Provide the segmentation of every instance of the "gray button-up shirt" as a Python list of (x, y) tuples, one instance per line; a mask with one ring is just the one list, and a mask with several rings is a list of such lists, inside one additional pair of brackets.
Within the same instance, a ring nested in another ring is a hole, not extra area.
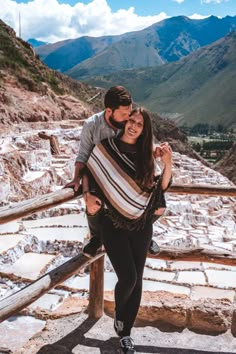
[(106, 123), (104, 115), (105, 111), (95, 114), (84, 121), (83, 127), (80, 138), (80, 142), (79, 151), (75, 162), (80, 162), (85, 163), (87, 162), (92, 150), (95, 145), (99, 143), (104, 139), (114, 137), (116, 137), (120, 131), (120, 130), (115, 131)]

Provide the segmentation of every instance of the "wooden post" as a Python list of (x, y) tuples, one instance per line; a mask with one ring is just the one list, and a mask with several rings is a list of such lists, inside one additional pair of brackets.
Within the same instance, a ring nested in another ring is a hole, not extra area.
[(90, 265), (90, 284), (89, 297), (90, 295), (89, 302), (89, 317), (96, 319), (98, 319), (103, 316), (104, 304), (104, 256), (98, 259)]
[[(87, 266), (101, 257), (103, 258), (104, 252), (98, 253), (98, 255), (91, 259), (88, 258), (82, 254), (80, 254), (61, 265), (25, 287), (17, 292), (0, 301), (0, 322), (1, 322), (13, 315), (17, 313), (24, 308), (36, 300), (44, 294), (76, 273), (81, 269)], [(97, 294), (92, 295), (96, 298)]]

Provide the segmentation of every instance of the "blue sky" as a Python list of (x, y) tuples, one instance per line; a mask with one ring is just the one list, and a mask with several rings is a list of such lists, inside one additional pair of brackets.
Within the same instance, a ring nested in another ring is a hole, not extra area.
[(213, 15), (220, 17), (236, 15), (236, 0), (79, 0), (4, 0), (0, 0), (0, 18), (12, 27), (18, 35), (19, 29), (19, 12), (21, 17), (21, 31), (23, 39), (34, 38), (48, 42), (55, 42), (61, 40), (72, 38), (76, 38), (84, 35), (95, 36), (99, 36), (113, 34), (119, 34), (142, 29), (162, 20), (169, 17), (183, 15), (193, 18), (198, 19)]
[[(107, 2), (113, 11), (116, 11), (120, 9), (124, 9), (126, 10), (131, 7), (135, 7), (135, 12), (139, 15), (145, 16), (150, 15), (157, 14), (164, 11), (170, 16), (183, 15), (190, 16), (195, 13), (198, 13), (207, 16), (210, 14), (217, 16), (223, 17), (227, 15), (236, 15), (236, 0), (212, 0), (208, 1), (194, 0), (177, 1), (169, 0), (108, 0)], [(77, 0), (60, 0), (59, 3), (67, 3), (73, 5), (77, 3)], [(82, 1), (85, 5), (92, 1), (86, 0), (88, 1)], [(27, 3), (27, 0), (23, 1)]]

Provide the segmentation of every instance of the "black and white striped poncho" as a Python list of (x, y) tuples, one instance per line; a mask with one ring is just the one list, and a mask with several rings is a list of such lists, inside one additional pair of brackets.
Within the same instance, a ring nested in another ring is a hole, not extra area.
[(164, 193), (160, 186), (161, 177), (159, 178), (154, 187), (150, 191), (144, 190), (139, 186), (135, 180), (135, 163), (129, 159), (125, 153), (120, 152), (116, 139), (111, 138), (104, 140), (99, 144), (95, 146), (87, 163), (87, 166), (98, 187), (100, 196), (102, 191), (104, 201), (108, 209), (108, 214), (116, 227), (124, 228), (130, 230), (135, 230), (142, 229), (147, 221), (152, 217), (153, 213), (156, 208), (165, 206)]

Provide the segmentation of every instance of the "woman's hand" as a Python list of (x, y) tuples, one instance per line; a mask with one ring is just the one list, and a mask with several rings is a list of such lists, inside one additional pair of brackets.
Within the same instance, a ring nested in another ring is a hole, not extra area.
[(102, 204), (101, 200), (96, 196), (88, 192), (87, 191), (84, 195), (84, 199), (86, 204), (87, 212), (92, 215), (96, 214), (101, 208)]
[(161, 148), (161, 154), (160, 152), (161, 161), (166, 165), (164, 166), (168, 165), (172, 165), (172, 150), (169, 144), (167, 143), (166, 142), (164, 146), (164, 143), (163, 146)]
[(154, 154), (154, 158), (161, 158), (162, 154), (162, 150), (165, 146), (169, 146), (170, 145), (166, 142), (164, 142), (160, 144), (155, 146)]
[(166, 144), (162, 146), (161, 151), (161, 160), (164, 165), (164, 170), (163, 170), (161, 186), (164, 191), (167, 190), (168, 187), (171, 180), (172, 172), (172, 150), (169, 144), (168, 143), (164, 143)]

